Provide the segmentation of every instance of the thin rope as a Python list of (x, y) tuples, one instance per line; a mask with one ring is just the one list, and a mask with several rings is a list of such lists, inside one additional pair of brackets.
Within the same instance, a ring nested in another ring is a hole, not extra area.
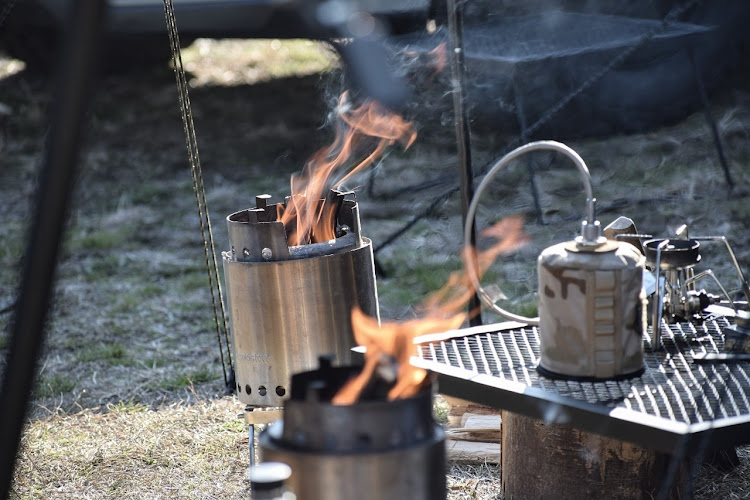
[[(182, 61), (179, 38), (172, 0), (164, 0), (165, 16), (171, 47), (182, 119), (189, 159), (197, 210), (199, 218), (206, 268), (209, 280), (209, 285), (222, 367), (225, 384), (229, 386), (230, 376), (233, 372), (233, 364), (229, 345), (228, 324), (221, 286), (213, 236), (199, 156), (197, 141), (189, 96), (187, 81)], [(228, 372), (224, 354), (225, 346), (227, 352)]]

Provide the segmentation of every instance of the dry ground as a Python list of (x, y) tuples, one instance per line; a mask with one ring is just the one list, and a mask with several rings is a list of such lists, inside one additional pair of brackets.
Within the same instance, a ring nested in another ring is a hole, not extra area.
[[(224, 390), (173, 75), (164, 67), (103, 78), (92, 109), (84, 158), (55, 295), (55, 304), (29, 423), (18, 462), (14, 498), (173, 498), (238, 498), (246, 496), (245, 470), (248, 462), (246, 429), (237, 416), (243, 407)], [(210, 210), (219, 250), (227, 244), (223, 216), (249, 205), (255, 193), (288, 194), (288, 176), (331, 137), (325, 122), (331, 98), (339, 89), (332, 56), (312, 42), (221, 42), (200, 39), (185, 54)], [(694, 235), (726, 234), (746, 271), (750, 266), (750, 205), (747, 198), (750, 175), (750, 87), (736, 83), (715, 97), (715, 110), (737, 187), (728, 191), (703, 116), (697, 113), (680, 123), (640, 135), (570, 142), (591, 167), (604, 225), (620, 214), (634, 218), (640, 231), (664, 236), (686, 221)], [(25, 73), (20, 62), (0, 58), (0, 104), (0, 182), (0, 310), (12, 302), (51, 97), (49, 82)], [(545, 225), (536, 224), (523, 164), (502, 173), (481, 209), (481, 224), (512, 213), (524, 213), (532, 244), (499, 263), (488, 276), (510, 297), (507, 307), (534, 312), (533, 260), (543, 247), (570, 237), (581, 215), (582, 195), (577, 175), (569, 166), (542, 155), (537, 158)], [(388, 275), (378, 281), (382, 318), (412, 317), (415, 305), (459, 266), (460, 220), (456, 196), (377, 256)], [(410, 152), (394, 151), (377, 169), (371, 192), (364, 177), (360, 196), (364, 231), (377, 245), (447, 186), (396, 194), (397, 189), (452, 172), (451, 123), (437, 118), (421, 125), (423, 134)], [(448, 479), (451, 499), (495, 498), (500, 490), (497, 467), (452, 467)], [(743, 467), (726, 475), (704, 467), (697, 482), (698, 498), (747, 498), (748, 451), (743, 449)], [(498, 153), (509, 138), (482, 131), (475, 135), (474, 159), (480, 165)], [(733, 291), (737, 283), (722, 248), (708, 249), (703, 259)], [(7, 335), (0, 332), (0, 354), (7, 352)], [(0, 327), (5, 332), (9, 314), (1, 314)]]

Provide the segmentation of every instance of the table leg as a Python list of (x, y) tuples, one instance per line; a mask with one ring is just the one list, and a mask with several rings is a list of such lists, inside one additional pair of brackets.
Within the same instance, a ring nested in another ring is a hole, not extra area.
[(683, 459), (674, 464), (670, 456), (622, 441), (576, 430), (569, 427), (553, 424), (504, 411), (502, 419), (501, 480), (504, 499), (519, 498), (536, 499), (549, 498), (562, 499), (601, 498), (614, 499), (691, 498), (690, 460)]

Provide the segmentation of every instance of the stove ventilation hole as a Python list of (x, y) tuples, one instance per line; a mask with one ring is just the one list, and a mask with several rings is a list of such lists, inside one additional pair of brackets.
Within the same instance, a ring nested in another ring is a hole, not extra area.
[(245, 390), (248, 395), (251, 394), (251, 388), (249, 384), (246, 384), (245, 386)]
[(286, 391), (284, 387), (282, 386), (277, 386), (275, 390), (276, 394), (280, 397), (282, 397), (285, 395)]
[(266, 396), (267, 392), (267, 390), (265, 386), (259, 386), (258, 391), (259, 395), (262, 396)]

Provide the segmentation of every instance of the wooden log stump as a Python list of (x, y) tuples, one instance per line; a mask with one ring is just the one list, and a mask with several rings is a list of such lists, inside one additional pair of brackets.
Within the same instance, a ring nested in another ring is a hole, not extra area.
[(671, 463), (670, 456), (629, 443), (597, 435), (503, 411), (502, 420), (501, 459), (501, 482), (504, 499), (614, 499), (690, 498), (692, 494), (688, 477), (689, 463), (687, 459), (680, 461), (675, 469), (675, 481), (665, 497), (660, 494)]

